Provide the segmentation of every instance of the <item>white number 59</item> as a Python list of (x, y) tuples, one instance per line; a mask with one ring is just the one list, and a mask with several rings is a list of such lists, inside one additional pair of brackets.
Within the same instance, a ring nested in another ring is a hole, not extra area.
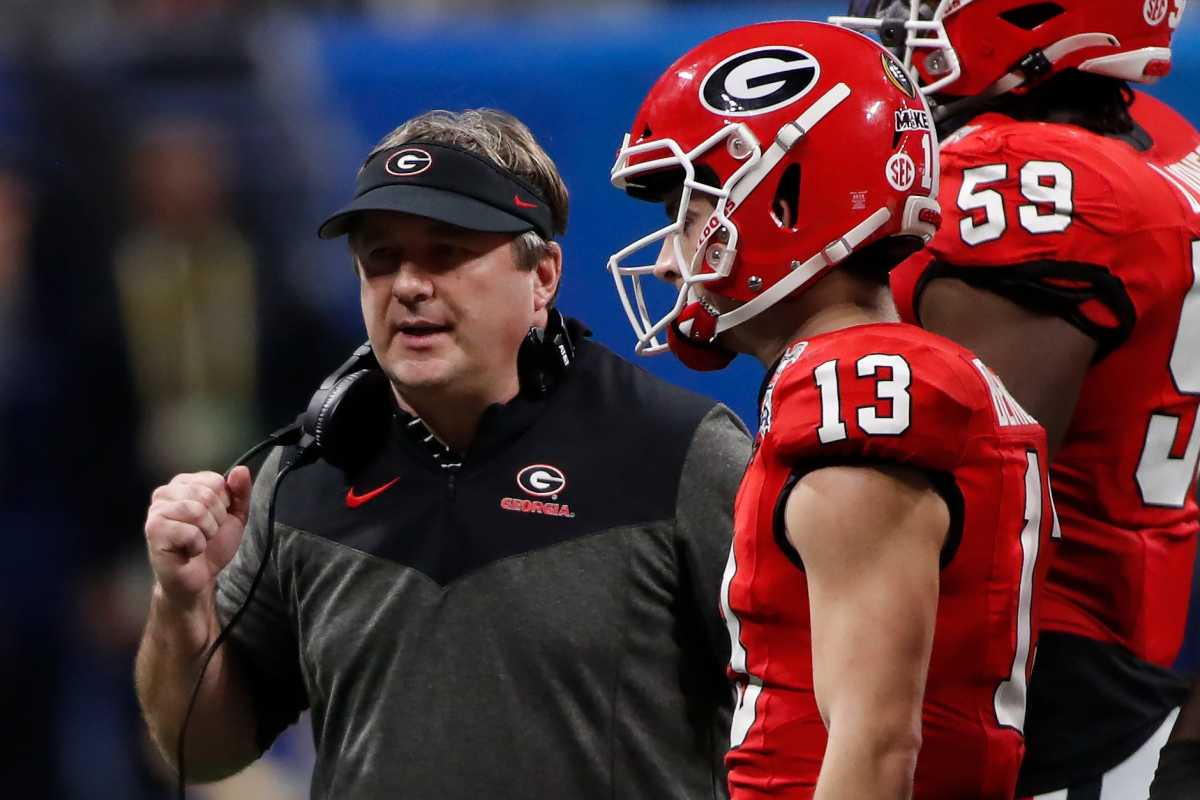
[[(1172, 455), (1182, 421), (1178, 416), (1168, 413), (1156, 413), (1151, 415), (1135, 478), (1144, 504), (1151, 506), (1183, 508), (1193, 487), (1200, 454), (1200, 424), (1194, 424), (1184, 451), (1178, 457)], [(1183, 302), (1177, 334), (1169, 363), (1169, 370), (1176, 388), (1183, 395), (1200, 395), (1200, 359), (1196, 359), (1195, 346), (1200, 340), (1200, 241), (1195, 241), (1191, 247), (1193, 283)]]
[[(1073, 212), (1073, 174), (1067, 166), (1058, 161), (1028, 161), (1020, 170), (1021, 193), (1030, 202), (1017, 207), (1020, 225), (1031, 234), (1061, 233), (1071, 225)], [(964, 170), (963, 183), (957, 199), (959, 209), (964, 212), (983, 210), (985, 217), (980, 223), (968, 214), (960, 222), (960, 233), (965, 244), (974, 246), (999, 239), (1007, 230), (1008, 224), (1003, 195), (996, 190), (982, 187), (1008, 178), (1008, 164), (995, 164)]]

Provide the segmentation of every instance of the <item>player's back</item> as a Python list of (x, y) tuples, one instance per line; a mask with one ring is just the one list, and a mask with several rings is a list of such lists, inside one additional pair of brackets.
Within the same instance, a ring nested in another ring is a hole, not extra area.
[(1200, 426), (1195, 426), (1200, 390), (1200, 165), (1200, 135), (1161, 104), (1141, 94), (1132, 111), (1155, 142), (1150, 150), (1141, 154), (1124, 142), (1098, 136), (1087, 146), (1107, 155), (1103, 165), (1114, 179), (1114, 223), (1105, 240), (1093, 242), (1076, 257), (1096, 260), (1122, 283), (1134, 316), (1127, 336), (1087, 373), (1064, 443), (1051, 471), (1065, 537), (1060, 556), (1051, 571), (1047, 627), (1121, 645), (1146, 661), (1168, 667), (1175, 660), (1182, 638), (1190, 592), (1198, 513), (1193, 490), (1200, 449)]
[[(1141, 705), (1147, 721), (1164, 710), (1147, 706), (1149, 699), (1171, 694), (1170, 677), (1139, 661), (1166, 667), (1174, 660), (1182, 639), (1190, 591), (1198, 516), (1193, 491), (1200, 444), (1196, 413), (1200, 392), (1200, 165), (1200, 133), (1162, 103), (1139, 93), (1131, 110), (1141, 130), (1126, 138), (1102, 136), (1073, 125), (1015, 121), (998, 114), (982, 115), (949, 139), (942, 158), (944, 225), (927, 253), (893, 272), (893, 286), (909, 319), (912, 300), (933, 277), (953, 277), (1012, 298), (1019, 304), (1065, 317), (1098, 341), (1098, 353), (1083, 382), (1073, 416), (1050, 473), (1064, 537), (1049, 576), (1043, 626), (1048, 646), (1039, 657), (1038, 679), (1056, 694), (1053, 729), (1032, 729), (1030, 769), (1047, 775), (1068, 762), (1120, 761), (1131, 747), (1116, 722), (1080, 728), (1080, 714), (1113, 718)], [(1062, 745), (1069, 725), (1072, 747)]]
[(945, 498), (953, 519), (943, 555), (937, 618), (923, 711), (923, 744), (917, 764), (915, 798), (1012, 798), (1023, 746), (1021, 732), (1032, 640), (1036, 633), (1037, 591), (1049, 559), (1042, 556), (1053, 522), (1045, 465), (1044, 432), (1010, 397), (996, 378), (964, 348), (907, 324), (879, 324), (849, 328), (792, 344), (770, 376), (764, 391), (756, 449), (736, 500), (734, 544), (721, 596), (734, 647), (730, 673), (740, 692), (728, 762), (733, 798), (811, 797), (825, 748), (826, 732), (814, 695), (805, 573), (782, 528), (781, 509), (790, 489), (807, 471), (838, 464), (904, 464), (924, 471)]

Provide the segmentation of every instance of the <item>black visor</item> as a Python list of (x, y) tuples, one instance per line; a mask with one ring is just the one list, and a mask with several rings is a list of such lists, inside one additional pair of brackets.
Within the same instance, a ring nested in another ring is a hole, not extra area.
[(379, 152), (366, 163), (357, 180), (354, 199), (327, 219), (317, 233), (327, 240), (345, 234), (354, 215), (366, 211), (390, 211), (407, 213), (434, 219), (471, 230), (520, 233), (532, 230), (548, 240), (553, 238), (553, 217), (548, 204), (532, 186), (484, 158), (456, 147), (433, 143), (411, 142)]

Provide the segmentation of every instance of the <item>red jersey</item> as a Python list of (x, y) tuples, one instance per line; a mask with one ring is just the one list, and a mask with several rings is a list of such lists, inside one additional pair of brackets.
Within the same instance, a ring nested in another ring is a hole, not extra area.
[(942, 153), (944, 225), (929, 249), (893, 272), (893, 286), (903, 318), (914, 320), (913, 300), (928, 279), (945, 274), (994, 290), (1034, 309), (1058, 313), (1097, 339), (1101, 349), (1086, 377), (1064, 443), (1051, 469), (1052, 483), (1064, 537), (1049, 577), (1043, 628), (1121, 646), (1139, 658), (1165, 667), (1174, 661), (1183, 638), (1191, 582), (1198, 514), (1193, 490), (1200, 451), (1200, 426), (1196, 425), (1200, 381), (1200, 133), (1167, 106), (1139, 93), (1131, 111), (1152, 142), (1148, 150), (1071, 125), (1015, 121), (999, 114), (983, 114), (948, 139)]
[(935, 634), (923, 709), (923, 742), (916, 771), (915, 798), (1012, 799), (1021, 755), (1025, 692), (1040, 607), (1039, 591), (1049, 559), (1042, 556), (1053, 528), (1043, 430), (1013, 401), (998, 379), (969, 352), (940, 337), (911, 326), (893, 323), (853, 327), (790, 345), (764, 391), (756, 449), (736, 498), (734, 541), (722, 589), (722, 603), (732, 640), (731, 676), (739, 691), (727, 761), (732, 798), (811, 798), (825, 750), (826, 732), (814, 697), (806, 578), (797, 553), (788, 545), (781, 521), (783, 503), (796, 480), (809, 470), (844, 463), (898, 463), (925, 470), (946, 499), (953, 518), (943, 557)]

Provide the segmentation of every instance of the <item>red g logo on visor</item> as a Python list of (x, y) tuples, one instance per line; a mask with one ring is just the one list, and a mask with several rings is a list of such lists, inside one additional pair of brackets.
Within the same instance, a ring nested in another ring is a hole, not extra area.
[(385, 163), (385, 168), (388, 173), (400, 177), (411, 177), (422, 173), (428, 170), (432, 164), (432, 156), (423, 149), (415, 148), (406, 148), (393, 153)]
[(546, 497), (556, 495), (565, 488), (566, 480), (562, 471), (552, 465), (534, 464), (524, 468), (517, 474), (517, 482), (521, 489), (527, 494), (538, 497)]

